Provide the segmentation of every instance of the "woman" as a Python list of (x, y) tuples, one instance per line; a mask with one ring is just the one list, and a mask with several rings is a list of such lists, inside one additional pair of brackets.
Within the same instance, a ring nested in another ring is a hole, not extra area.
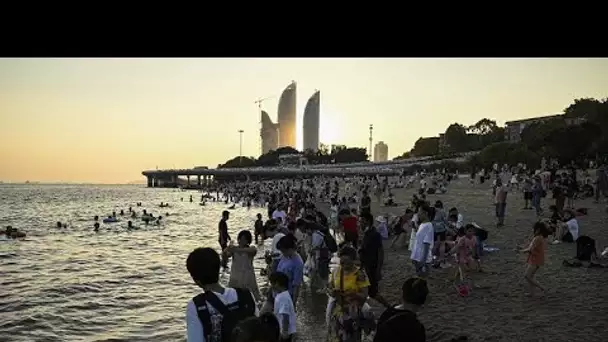
[(329, 299), (326, 314), (326, 318), (328, 329), (328, 342), (360, 342), (362, 338), (363, 322), (363, 308), (368, 296), (368, 287), (370, 284), (364, 271), (356, 266), (357, 253), (355, 249), (349, 246), (345, 246), (339, 251), (340, 264), (338, 268), (332, 273), (329, 288)]
[(258, 250), (254, 247), (249, 247), (253, 240), (251, 232), (247, 230), (239, 231), (237, 238), (238, 246), (229, 245), (226, 249), (226, 254), (233, 257), (231, 268), (230, 280), (228, 286), (234, 288), (245, 288), (251, 291), (256, 301), (260, 301), (261, 298), (257, 283), (253, 266), (253, 260)]

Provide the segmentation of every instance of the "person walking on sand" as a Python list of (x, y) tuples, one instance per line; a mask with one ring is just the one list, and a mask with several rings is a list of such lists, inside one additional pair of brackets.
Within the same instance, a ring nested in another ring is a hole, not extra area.
[(507, 203), (506, 202), (508, 191), (508, 187), (503, 184), (502, 180), (499, 176), (496, 180), (496, 188), (495, 201), (497, 224), (495, 226), (500, 227), (504, 226), (504, 219), (506, 211), (506, 207)]
[(230, 279), (228, 285), (229, 287), (236, 288), (242, 288), (250, 290), (254, 296), (255, 300), (259, 302), (261, 298), (257, 283), (253, 266), (253, 259), (257, 252), (256, 248), (250, 246), (252, 242), (252, 234), (247, 230), (241, 230), (237, 237), (237, 247), (231, 244), (227, 247), (225, 252), (229, 258), (231, 255), (233, 259), (231, 267)]
[(538, 282), (535, 278), (535, 275), (541, 266), (544, 265), (546, 246), (546, 240), (549, 230), (545, 223), (540, 221), (534, 224), (534, 236), (530, 244), (527, 248), (521, 250), (520, 252), (528, 254), (527, 261), (527, 267), (524, 276), (525, 281), (532, 286), (532, 291), (536, 288), (540, 289), (544, 294), (545, 290)]

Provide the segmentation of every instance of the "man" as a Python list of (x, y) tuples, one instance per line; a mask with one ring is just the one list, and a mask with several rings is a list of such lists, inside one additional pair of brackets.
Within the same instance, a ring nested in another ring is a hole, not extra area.
[(218, 226), (219, 236), (218, 240), (222, 251), (222, 265), (226, 270), (227, 266), (228, 259), (223, 251), (228, 247), (228, 242), (231, 241), (230, 234), (229, 236), (227, 222), (229, 218), (229, 211), (225, 210), (222, 213), (222, 217), (220, 221)]
[(504, 226), (504, 220), (506, 209), (506, 201), (508, 192), (508, 188), (505, 184), (504, 186), (502, 180), (499, 176), (496, 180), (496, 189), (495, 202), (497, 222), (497, 227), (501, 227)]
[(196, 296), (188, 302), (186, 312), (187, 342), (217, 342), (228, 341), (234, 327), (239, 322), (249, 317), (258, 316), (258, 311), (252, 293), (247, 289), (224, 288), (219, 284), (220, 258), (217, 252), (210, 248), (197, 248), (188, 256), (186, 264), (188, 270), (195, 283), (202, 288), (204, 292)]
[(371, 215), (371, 199), (369, 195), (368, 194), (367, 190), (364, 190), (363, 193), (360, 204), (360, 207), (359, 211), (361, 214), (366, 213), (370, 213)]
[(264, 223), (262, 220), (262, 216), (259, 212), (256, 216), (257, 219), (254, 224), (254, 231), (255, 241), (256, 245), (259, 244), (259, 237), (262, 236), (262, 242), (265, 238), (264, 234), (263, 236), (263, 231)]
[(380, 234), (373, 225), (374, 218), (370, 213), (361, 216), (361, 222), (364, 229), (363, 241), (360, 252), (361, 263), (368, 277), (370, 284), (368, 291), (369, 296), (388, 308), (390, 305), (383, 297), (379, 295), (379, 282), (381, 279), (381, 272), (384, 260), (384, 254), (382, 238)]
[(278, 264), (276, 272), (280, 272), (286, 274), (289, 279), (287, 288), (292, 298), (294, 304), (294, 308), (297, 307), (297, 299), (299, 295), (300, 287), (303, 281), (303, 277), (304, 263), (297, 251), (296, 238), (291, 235), (285, 235), (278, 243), (278, 248), (281, 252), (282, 256)]
[(434, 228), (430, 218), (434, 217), (434, 208), (431, 208), (429, 205), (425, 204), (419, 207), (418, 214), (418, 219), (420, 224), (416, 232), (415, 238), (411, 254), (411, 260), (414, 265), (417, 276), (425, 278), (424, 277), (428, 276), (429, 269), (428, 265), (432, 262), (432, 256), (430, 252), (434, 243)]
[[(282, 204), (280, 204), (277, 208), (272, 214), (272, 219), (274, 219), (279, 222), (285, 223), (287, 218), (287, 215), (284, 209), (284, 205)], [(280, 218), (280, 221), (277, 219)]]

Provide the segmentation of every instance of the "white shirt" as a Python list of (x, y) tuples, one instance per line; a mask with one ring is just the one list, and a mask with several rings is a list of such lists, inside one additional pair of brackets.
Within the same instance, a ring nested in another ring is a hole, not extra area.
[(579, 235), (579, 226), (577, 221), (574, 217), (566, 222), (568, 230), (571, 234), (573, 238), (574, 242), (575, 241), (578, 239)]
[(272, 218), (275, 219), (279, 217), (281, 217), (281, 221), (283, 224), (286, 220), (287, 214), (286, 215), (285, 211), (279, 210), (275, 210), (272, 215)]
[(427, 185), (427, 181), (424, 179), (423, 178), (420, 182), (420, 187), (424, 189), (426, 189)]
[[(192, 299), (188, 303), (186, 313), (187, 337), (187, 342), (206, 342), (204, 329), (198, 315), (197, 309)], [(225, 288), (224, 294), (213, 292), (220, 300), (220, 301), (226, 305), (236, 302), (238, 299), (237, 292), (232, 288)], [(208, 309), (211, 316), (219, 314), (217, 310), (207, 302)], [(256, 305), (255, 311), (255, 315), (259, 316), (259, 311)]]
[(281, 331), (283, 331), (283, 319), (282, 315), (289, 315), (289, 321), (288, 334), (296, 334), (296, 314), (295, 310), (291, 296), (287, 290), (280, 293), (275, 296), (274, 305), (274, 313), (279, 323)]
[(434, 241), (434, 230), (432, 222), (426, 222), (421, 224), (420, 225), (416, 233), (416, 239), (411, 254), (411, 259), (415, 261), (421, 262), (423, 257), (424, 248), (424, 244), (429, 244), (429, 251), (427, 261), (428, 263), (432, 262), (432, 254), (431, 252)]
[(286, 234), (278, 232), (280, 233), (276, 233), (274, 237), (272, 238), (271, 249), (272, 247), (271, 252), (274, 260), (275, 259), (279, 259), (281, 255), (281, 254), (277, 247), (278, 242), (281, 238), (285, 236), (285, 235)]

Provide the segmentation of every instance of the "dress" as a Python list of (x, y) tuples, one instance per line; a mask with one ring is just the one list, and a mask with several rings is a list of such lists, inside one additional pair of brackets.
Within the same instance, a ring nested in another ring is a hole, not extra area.
[(234, 288), (245, 288), (250, 290), (253, 294), (256, 300), (260, 300), (260, 295), (257, 283), (253, 266), (253, 259), (255, 255), (244, 252), (234, 252), (232, 259), (231, 272), (228, 286)]
[[(327, 342), (360, 342), (362, 338), (362, 333), (365, 322), (362, 310), (364, 303), (358, 300), (351, 299), (347, 296), (340, 298), (330, 298), (327, 309), (328, 331)], [(346, 294), (355, 294), (359, 292), (370, 284), (364, 271), (360, 269), (356, 269), (352, 272), (343, 272), (339, 266), (332, 275), (331, 283), (333, 288), (341, 291)]]

